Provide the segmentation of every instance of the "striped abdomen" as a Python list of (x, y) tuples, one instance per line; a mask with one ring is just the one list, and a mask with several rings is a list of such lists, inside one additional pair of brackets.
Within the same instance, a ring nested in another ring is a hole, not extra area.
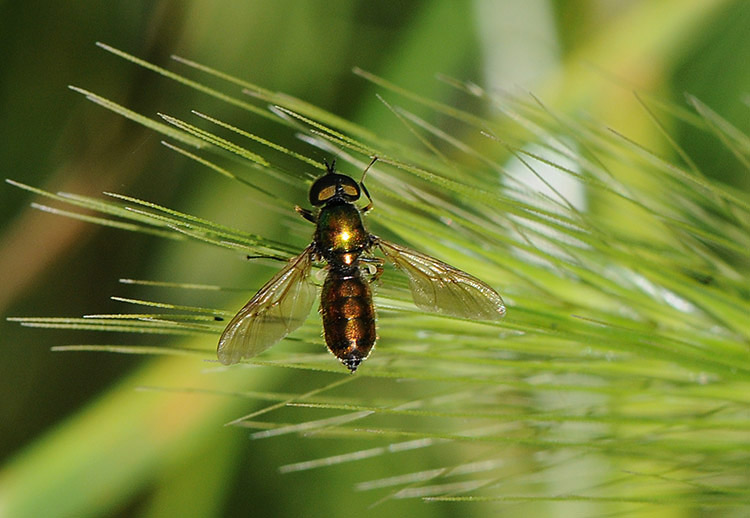
[(323, 286), (321, 296), (321, 312), (325, 338), (328, 347), (339, 360), (353, 372), (369, 354), (376, 341), (375, 314), (369, 282), (363, 278), (361, 271), (356, 266), (344, 269), (334, 267), (330, 269)]

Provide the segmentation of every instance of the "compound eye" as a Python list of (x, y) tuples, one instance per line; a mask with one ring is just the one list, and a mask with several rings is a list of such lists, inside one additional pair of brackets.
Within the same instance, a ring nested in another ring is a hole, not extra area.
[(309, 194), (310, 203), (314, 206), (320, 206), (336, 198), (351, 202), (356, 201), (360, 196), (360, 190), (359, 186), (354, 180), (347, 176), (333, 173), (328, 173), (314, 182), (310, 189)]
[(322, 186), (322, 188), (317, 191), (316, 196), (316, 202), (312, 203), (315, 205), (319, 205), (324, 203), (330, 199), (335, 195), (336, 191), (336, 185), (329, 185), (327, 186)]
[(350, 178), (346, 178), (346, 181), (343, 181), (341, 185), (344, 194), (346, 198), (350, 201), (356, 201), (360, 196), (360, 189), (358, 185)]
[(310, 203), (314, 206), (319, 206), (324, 204), (336, 194), (336, 182), (332, 175), (325, 175), (314, 182), (309, 191), (309, 197)]

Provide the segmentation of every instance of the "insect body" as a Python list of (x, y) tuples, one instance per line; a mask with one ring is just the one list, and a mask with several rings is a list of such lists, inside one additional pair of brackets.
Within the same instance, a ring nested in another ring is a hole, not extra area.
[[(372, 255), (373, 248), (377, 248), (399, 269), (405, 272), (409, 278), (411, 292), (417, 306), (425, 310), (468, 318), (493, 320), (503, 317), (506, 310), (501, 297), (485, 283), (466, 273), (427, 255), (383, 240), (369, 233), (365, 227), (361, 216), (372, 207), (372, 201), (362, 180), (359, 184), (350, 177), (335, 172), (334, 164), (327, 165), (328, 172), (313, 183), (309, 195), (311, 204), (321, 209), (316, 213), (296, 206), (297, 213), (316, 224), (313, 242), (262, 287), (228, 324), (219, 341), (217, 358), (226, 365), (256, 356), (302, 325), (308, 314), (315, 298), (316, 289), (309, 276), (313, 261), (326, 260), (328, 272), (321, 291), (321, 312), (326, 343), (331, 352), (352, 372), (367, 358), (376, 341), (375, 316), (370, 283), (382, 273), (383, 260)], [(371, 202), (360, 210), (354, 204), (363, 192)]]
[(360, 268), (361, 255), (371, 249), (373, 237), (365, 230), (361, 213), (353, 203), (360, 195), (360, 188), (350, 177), (334, 173), (332, 166), (328, 174), (315, 182), (310, 191), (313, 205), (324, 204), (317, 218), (317, 224), (314, 240), (318, 253), (329, 263), (328, 273), (321, 292), (321, 314), (326, 342), (330, 350), (353, 372), (368, 355), (376, 340), (375, 314), (369, 282)]

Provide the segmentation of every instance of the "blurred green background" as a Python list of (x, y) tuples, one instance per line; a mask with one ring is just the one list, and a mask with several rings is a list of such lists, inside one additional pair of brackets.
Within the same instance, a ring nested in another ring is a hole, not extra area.
[[(747, 133), (750, 84), (750, 4), (743, 1), (475, 1), (272, 1), (238, 2), (196, 0), (145, 2), (5, 2), (0, 5), (0, 160), (3, 176), (49, 190), (93, 195), (113, 190), (264, 235), (274, 235), (274, 215), (254, 212), (246, 193), (161, 146), (159, 136), (97, 106), (67, 88), (76, 84), (148, 116), (160, 111), (187, 119), (190, 108), (202, 111), (294, 149), (304, 149), (289, 132), (118, 59), (93, 45), (98, 40), (170, 69), (170, 54), (190, 58), (272, 90), (292, 94), (381, 134), (404, 131), (375, 98), (378, 89), (350, 72), (356, 65), (429, 98), (454, 103), (454, 91), (435, 79), (437, 74), (473, 81), (491, 90), (520, 88), (535, 91), (554, 107), (571, 113), (584, 112), (643, 142), (652, 130), (630, 123), (631, 109), (621, 100), (637, 88), (682, 105), (684, 92), (693, 94)], [(0, 484), (0, 516), (26, 501), (38, 516), (292, 516), (311, 515), (348, 516), (366, 512), (372, 498), (352, 491), (353, 482), (387, 475), (390, 457), (312, 473), (279, 474), (278, 466), (328, 454), (330, 443), (290, 437), (252, 442), (241, 430), (220, 425), (255, 409), (243, 400), (218, 407), (211, 396), (138, 392), (133, 387), (160, 380), (163, 387), (190, 387), (205, 365), (197, 359), (163, 360), (111, 354), (49, 352), (52, 345), (87, 343), (134, 343), (133, 336), (25, 329), (0, 319), (2, 361), (0, 365), (0, 454), (6, 463)], [(5, 184), (0, 189), (0, 311), (2, 315), (64, 316), (125, 311), (110, 295), (146, 296), (117, 282), (123, 277), (242, 286), (252, 268), (225, 251), (109, 230), (31, 210), (29, 194)], [(750, 181), (731, 154), (675, 121), (669, 131), (709, 175), (745, 191)], [(389, 501), (368, 511), (367, 515), (483, 516), (498, 509), (489, 505), (425, 504), (417, 500)], [(301, 383), (298, 373), (277, 370), (253, 381), (255, 390), (282, 390), (287, 383)], [(104, 421), (114, 433), (102, 435), (99, 423), (80, 424), (93, 405), (108, 405), (113, 411)], [(222, 307), (237, 299), (198, 292), (183, 303)], [(91, 464), (66, 473), (82, 449), (91, 452)], [(49, 484), (25, 467), (49, 464)], [(215, 374), (207, 387), (240, 387)], [(303, 189), (290, 193), (288, 206), (305, 203)], [(167, 338), (148, 335), (137, 343), (161, 345)], [(101, 488), (74, 499), (67, 496), (91, 485)], [(76, 436), (64, 436), (71, 419), (80, 425)], [(415, 466), (429, 465), (429, 452), (414, 457)], [(43, 449), (56, 437), (55, 451)], [(111, 463), (122, 469), (101, 469)]]

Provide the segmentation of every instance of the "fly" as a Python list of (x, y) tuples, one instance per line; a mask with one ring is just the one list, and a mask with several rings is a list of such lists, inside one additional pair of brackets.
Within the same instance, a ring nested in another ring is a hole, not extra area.
[[(416, 305), (423, 310), (472, 319), (495, 320), (505, 315), (505, 306), (499, 294), (484, 282), (439, 260), (403, 246), (386, 241), (368, 232), (361, 217), (373, 207), (373, 202), (364, 184), (364, 176), (376, 158), (365, 171), (360, 182), (335, 171), (335, 162), (326, 165), (327, 173), (316, 180), (309, 190), (309, 200), (316, 212), (297, 206), (295, 210), (304, 218), (317, 226), (311, 243), (257, 292), (255, 296), (237, 313), (224, 330), (218, 344), (218, 358), (224, 364), (231, 364), (257, 356), (303, 324), (316, 297), (317, 289), (310, 276), (313, 262), (324, 260), (327, 264), (327, 273), (321, 292), (320, 310), (326, 343), (330, 351), (352, 372), (367, 358), (377, 339), (375, 323), (376, 317), (370, 284), (381, 275), (384, 260), (373, 256), (373, 249), (379, 249), (388, 261), (407, 275), (412, 296)], [(370, 203), (360, 210), (355, 204), (363, 192)]]

